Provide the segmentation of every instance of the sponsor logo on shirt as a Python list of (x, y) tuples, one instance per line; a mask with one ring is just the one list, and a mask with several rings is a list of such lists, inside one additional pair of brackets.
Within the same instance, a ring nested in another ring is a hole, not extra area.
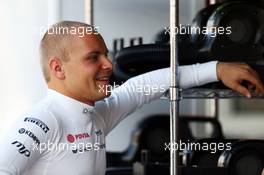
[(87, 147), (83, 148), (75, 149), (72, 150), (73, 154), (80, 153), (84, 153), (85, 152), (94, 150), (95, 148), (94, 149), (91, 145), (91, 147)]
[(24, 119), (24, 122), (30, 122), (35, 124), (41, 128), (46, 134), (49, 130), (48, 126), (43, 122), (41, 120), (34, 118), (28, 118), (28, 117)]
[(83, 139), (90, 137), (91, 136), (87, 133), (82, 133), (78, 134), (74, 134), (76, 135), (68, 134), (67, 137), (68, 142), (72, 143), (76, 141), (76, 140)]
[(21, 134), (23, 134), (27, 135), (31, 138), (33, 139), (33, 140), (36, 144), (37, 145), (41, 144), (40, 143), (39, 139), (30, 131), (25, 129), (26, 128), (20, 128), (18, 132)]
[(30, 151), (26, 149), (26, 147), (21, 143), (17, 141), (12, 142), (13, 145), (16, 145), (17, 148), (19, 148), (18, 151), (20, 154), (24, 154), (26, 157), (30, 157)]

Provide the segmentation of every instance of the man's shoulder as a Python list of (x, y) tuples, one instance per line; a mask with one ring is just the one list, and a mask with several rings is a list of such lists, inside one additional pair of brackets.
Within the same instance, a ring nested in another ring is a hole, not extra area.
[(30, 127), (30, 126), (34, 128), (38, 128), (42, 130), (43, 132), (47, 133), (51, 130), (57, 130), (58, 128), (59, 123), (57, 118), (55, 116), (53, 111), (52, 110), (52, 102), (44, 99), (35, 105), (29, 110), (22, 114), (18, 119), (18, 124), (24, 123), (22, 124), (26, 125)]

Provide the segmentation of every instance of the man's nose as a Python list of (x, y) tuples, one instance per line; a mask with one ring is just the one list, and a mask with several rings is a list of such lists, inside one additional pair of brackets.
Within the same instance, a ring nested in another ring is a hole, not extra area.
[(107, 59), (109, 58), (104, 58), (103, 61), (102, 68), (105, 70), (112, 70), (113, 68), (113, 66), (111, 60)]

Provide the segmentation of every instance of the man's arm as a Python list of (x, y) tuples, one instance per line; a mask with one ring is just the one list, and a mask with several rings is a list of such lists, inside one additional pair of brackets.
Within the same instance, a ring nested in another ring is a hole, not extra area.
[[(170, 83), (170, 72), (169, 68), (165, 68), (167, 69), (162, 69), (143, 74), (139, 76), (130, 79), (125, 83), (121, 86), (113, 90), (112, 95), (103, 101), (97, 103), (96, 106), (98, 112), (104, 119), (106, 127), (106, 134), (118, 123), (126, 116), (142, 106), (144, 104), (156, 99), (160, 98), (169, 87)], [(180, 79), (179, 83), (181, 88), (186, 88), (203, 85), (204, 84), (221, 80), (226, 86), (243, 94), (247, 96), (249, 95), (249, 91), (244, 87), (241, 84), (243, 80), (246, 80), (255, 86), (258, 92), (264, 92), (263, 86), (255, 72), (246, 65), (245, 64), (229, 63), (224, 63), (210, 62), (208, 63), (191, 65), (187, 66), (181, 66), (179, 71)]]
[(37, 113), (31, 113), (20, 119), (12, 129), (11, 131), (7, 132), (3, 139), (1, 140), (0, 144), (3, 149), (0, 150), (0, 175), (18, 175), (22, 174), (30, 169), (34, 164), (43, 155), (47, 153), (47, 143), (49, 139), (52, 142), (55, 130), (53, 129), (56, 124), (55, 118), (48, 116), (50, 116), (49, 112), (42, 112), (41, 114)]

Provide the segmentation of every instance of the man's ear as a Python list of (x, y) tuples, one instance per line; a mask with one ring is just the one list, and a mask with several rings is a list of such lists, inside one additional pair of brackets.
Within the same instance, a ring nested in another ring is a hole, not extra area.
[(62, 62), (59, 58), (53, 57), (55, 58), (51, 58), (49, 61), (49, 66), (51, 73), (52, 74), (59, 79), (63, 80), (64, 78), (65, 80), (65, 74)]

